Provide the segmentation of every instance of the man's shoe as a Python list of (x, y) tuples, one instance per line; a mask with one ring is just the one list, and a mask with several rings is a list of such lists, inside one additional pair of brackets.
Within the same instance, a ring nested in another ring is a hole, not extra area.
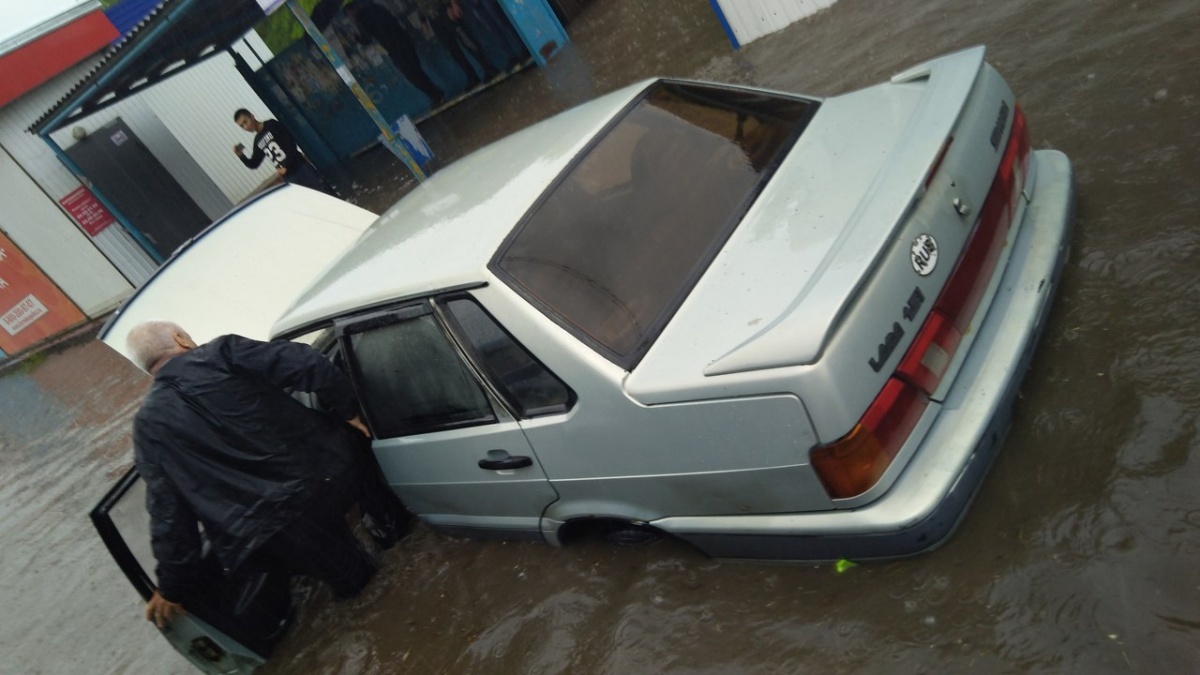
[(399, 515), (391, 514), (383, 518), (375, 518), (368, 514), (364, 513), (361, 518), (362, 524), (380, 550), (387, 550), (393, 547), (395, 543), (408, 534), (411, 529), (411, 517), (406, 511)]

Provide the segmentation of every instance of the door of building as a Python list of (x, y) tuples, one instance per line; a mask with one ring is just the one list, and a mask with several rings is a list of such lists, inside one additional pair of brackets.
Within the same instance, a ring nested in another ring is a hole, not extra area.
[(120, 118), (116, 118), (65, 151), (93, 184), (93, 189), (104, 194), (130, 222), (152, 245), (154, 254), (161, 260), (169, 256), (176, 248), (210, 224), (208, 217)]

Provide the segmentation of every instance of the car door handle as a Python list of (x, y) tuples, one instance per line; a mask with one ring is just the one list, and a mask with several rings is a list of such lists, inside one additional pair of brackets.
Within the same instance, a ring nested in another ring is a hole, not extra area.
[(481, 459), (477, 462), (479, 467), (486, 470), (508, 470), (528, 467), (532, 466), (533, 462), (531, 458), (527, 456), (509, 456), (505, 451), (490, 451), (488, 458)]

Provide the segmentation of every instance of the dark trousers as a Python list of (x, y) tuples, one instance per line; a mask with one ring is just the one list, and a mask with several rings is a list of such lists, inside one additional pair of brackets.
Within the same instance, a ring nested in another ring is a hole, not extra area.
[(328, 584), (339, 599), (353, 597), (360, 593), (374, 574), (376, 567), (370, 555), (363, 548), (348, 526), (344, 510), (333, 505), (341, 500), (334, 498), (331, 503), (318, 503), (282, 530), (271, 537), (256, 553), (273, 568), (285, 570), (289, 573), (312, 577)]
[[(466, 54), (468, 50), (479, 64), (483, 71), (483, 77), (490, 79), (499, 73), (490, 62), (482, 50), (469, 42), (475, 38), (464, 29), (467, 27), (457, 25), (446, 17), (434, 17), (430, 22), (434, 32), (440, 43), (449, 53), (462, 71), (467, 80), (468, 88), (472, 87), (479, 83), (480, 79)], [(467, 41), (463, 41), (458, 34), (460, 27), (467, 33)]]
[(361, 592), (375, 572), (376, 566), (351, 531), (344, 516), (348, 499), (354, 499), (348, 486), (331, 484), (321, 490), (311, 508), (282, 530), (268, 539), (237, 572), (231, 575), (220, 571), (219, 564), (210, 555), (204, 569), (208, 575), (205, 592), (186, 602), (188, 610), (263, 657), (269, 656), (291, 620), (292, 608), (289, 579), (294, 574), (308, 576), (329, 584), (338, 599), (353, 597)]
[(306, 161), (303, 161), (295, 168), (289, 171), (285, 176), (286, 182), (305, 187), (322, 192), (331, 196), (338, 196), (334, 191), (332, 187), (316, 169)]
[[(347, 511), (357, 502), (369, 532), (380, 543), (387, 546), (406, 533), (411, 523), (411, 516), (387, 485), (367, 439), (358, 432), (346, 430), (354, 463), (340, 479), (325, 482), (310, 501), (309, 505), (296, 520), (269, 538), (253, 555), (259, 566), (314, 578), (327, 583), (338, 598), (350, 598), (361, 592), (376, 570), (375, 564), (351, 530), (346, 518)], [(390, 537), (387, 543), (380, 542), (379, 535)]]
[(290, 622), (292, 607), (289, 579), (293, 575), (308, 576), (329, 584), (337, 598), (350, 598), (360, 593), (376, 571), (376, 565), (351, 530), (346, 518), (347, 511), (357, 501), (361, 512), (375, 523), (374, 537), (381, 530), (394, 541), (406, 533), (412, 519), (399, 500), (386, 484), (366, 438), (355, 432), (346, 431), (350, 441), (344, 450), (353, 453), (353, 466), (339, 479), (323, 483), (300, 516), (261, 545), (233, 575), (225, 572), (213, 556), (206, 556), (202, 563), (205, 592), (183, 601), (188, 610), (262, 656), (268, 656)]
[(497, 0), (462, 0), (461, 4), (466, 13), (483, 26), (484, 30), (495, 36), (508, 57), (510, 68), (520, 63), (529, 55), (525, 46), (514, 30), (510, 21), (500, 7)]
[(425, 70), (413, 45), (390, 39), (388, 42), (381, 42), (393, 63), (406, 79), (427, 96), (435, 107), (445, 99), (445, 94), (432, 80)]

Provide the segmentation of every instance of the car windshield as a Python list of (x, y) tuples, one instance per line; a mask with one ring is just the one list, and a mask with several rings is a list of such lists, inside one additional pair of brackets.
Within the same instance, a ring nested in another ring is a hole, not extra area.
[(733, 88), (663, 81), (654, 84), (589, 146), (523, 219), (496, 255), (491, 266), (496, 273), (541, 310), (614, 362), (630, 370), (639, 360), (720, 249), (818, 105), (813, 101)]

